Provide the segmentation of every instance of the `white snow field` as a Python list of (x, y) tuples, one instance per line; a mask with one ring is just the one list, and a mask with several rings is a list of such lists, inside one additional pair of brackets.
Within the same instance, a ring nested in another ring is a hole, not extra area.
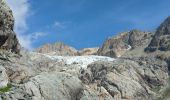
[(87, 66), (88, 65), (94, 62), (99, 61), (113, 61), (117, 59), (115, 59), (110, 57), (100, 56), (93, 55), (85, 56), (59, 56), (55, 55), (51, 56), (52, 55), (38, 53), (34, 52), (30, 52), (31, 58), (33, 60), (40, 59), (42, 58), (43, 60), (43, 57), (46, 57), (57, 62), (63, 62), (68, 65), (72, 65), (75, 64), (81, 67), (82, 68), (86, 68)]
[(82, 68), (86, 68), (87, 66), (88, 65), (94, 62), (99, 61), (112, 61), (116, 60), (113, 58), (102, 56), (97, 56), (93, 55), (87, 56), (51, 56), (43, 54), (44, 55), (49, 58), (53, 60), (63, 61), (67, 64), (69, 65), (70, 64), (77, 64), (81, 65)]

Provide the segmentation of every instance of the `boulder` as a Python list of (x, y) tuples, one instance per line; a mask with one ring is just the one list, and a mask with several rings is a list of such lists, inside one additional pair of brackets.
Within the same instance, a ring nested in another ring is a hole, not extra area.
[(78, 95), (82, 89), (83, 88), (82, 85), (81, 81), (77, 78), (69, 74), (60, 72), (61, 73), (43, 73), (32, 78), (31, 79), (28, 83), (25, 83), (25, 89), (26, 93), (32, 97), (31, 100), (76, 100)]

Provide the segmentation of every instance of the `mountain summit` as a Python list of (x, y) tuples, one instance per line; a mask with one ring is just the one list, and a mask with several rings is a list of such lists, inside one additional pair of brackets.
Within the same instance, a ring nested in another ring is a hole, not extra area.
[(157, 50), (164, 51), (169, 51), (170, 49), (170, 15), (157, 29), (157, 30), (154, 36), (153, 37), (153, 38), (148, 46), (145, 50), (147, 52), (152, 52)]
[(47, 54), (47, 53), (50, 54), (61, 56), (72, 56), (76, 55), (77, 51), (76, 49), (65, 44), (61, 42), (57, 42), (53, 44), (48, 44), (44, 45), (36, 50), (37, 52)]

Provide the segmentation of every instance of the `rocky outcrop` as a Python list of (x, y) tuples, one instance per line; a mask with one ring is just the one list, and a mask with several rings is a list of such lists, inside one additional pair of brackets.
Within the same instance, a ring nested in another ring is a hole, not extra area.
[(96, 55), (99, 48), (85, 48), (83, 49), (78, 51), (77, 55), (81, 56), (92, 55)]
[(13, 30), (14, 26), (14, 20), (11, 9), (8, 7), (5, 1), (6, 0), (0, 0), (0, 49), (11, 50), (12, 52), (19, 53), (19, 43), (15, 33)]
[(129, 32), (126, 32), (122, 33), (117, 36), (111, 38), (105, 41), (105, 42), (102, 47), (98, 50), (98, 55), (106, 56), (115, 57), (119, 57), (125, 53), (127, 51), (131, 49), (133, 49), (140, 46), (144, 46), (147, 45), (151, 38), (152, 33), (148, 32), (142, 32), (137, 30), (133, 30)]
[(157, 65), (152, 62), (155, 66), (151, 66), (149, 61), (147, 62), (143, 61), (143, 64), (136, 63), (136, 61), (130, 60), (121, 59), (113, 62), (96, 62), (88, 66), (89, 67), (85, 70), (81, 70), (80, 78), (84, 84), (97, 84), (98, 88), (102, 88), (106, 89), (108, 93), (112, 96), (113, 99), (118, 100), (126, 99), (129, 100), (152, 100), (157, 96), (154, 90), (154, 88), (155, 88), (167, 85), (168, 73), (164, 68), (167, 68), (167, 64), (165, 62), (161, 64)]
[(147, 52), (153, 52), (157, 50), (164, 51), (169, 51), (170, 49), (170, 17), (168, 17), (157, 29), (157, 30), (154, 36), (153, 37), (153, 38), (148, 46), (145, 50)]
[(43, 46), (36, 50), (36, 51), (40, 53), (52, 55), (65, 56), (73, 56), (77, 54), (77, 50), (76, 49), (65, 44), (61, 42), (58, 42), (54, 44), (47, 44)]
[(81, 81), (77, 78), (69, 74), (64, 73), (60, 72), (62, 73), (55, 73), (51, 74), (45, 73), (37, 76), (33, 78), (27, 83), (25, 83), (25, 89), (26, 93), (29, 93), (26, 95), (30, 95), (32, 97), (29, 99), (34, 100), (67, 100), (76, 100), (77, 98), (77, 96), (82, 89), (83, 85), (82, 87)]

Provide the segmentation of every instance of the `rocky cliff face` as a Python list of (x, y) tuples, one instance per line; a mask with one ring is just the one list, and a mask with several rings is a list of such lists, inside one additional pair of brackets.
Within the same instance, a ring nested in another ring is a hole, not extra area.
[(150, 41), (152, 33), (148, 32), (142, 32), (137, 30), (133, 30), (129, 32), (126, 32), (122, 33), (117, 36), (111, 38), (105, 41), (105, 42), (102, 47), (98, 50), (98, 55), (108, 56), (113, 57), (119, 57), (125, 53), (127, 51), (131, 49), (133, 49), (140, 46), (145, 46)]
[(41, 53), (54, 55), (63, 56), (72, 56), (77, 55), (77, 50), (76, 49), (65, 44), (60, 42), (58, 42), (54, 44), (47, 44), (43, 46), (36, 50), (37, 52)]
[(14, 20), (11, 9), (8, 7), (5, 1), (6, 0), (0, 0), (0, 49), (2, 49), (11, 50), (12, 52), (19, 53), (19, 43), (17, 38), (16, 35), (13, 30), (14, 26)]
[(170, 49), (170, 17), (169, 17), (158, 27), (156, 32), (155, 35), (154, 35), (152, 40), (148, 46), (145, 50), (147, 52), (152, 52), (157, 50), (164, 51), (169, 51)]

